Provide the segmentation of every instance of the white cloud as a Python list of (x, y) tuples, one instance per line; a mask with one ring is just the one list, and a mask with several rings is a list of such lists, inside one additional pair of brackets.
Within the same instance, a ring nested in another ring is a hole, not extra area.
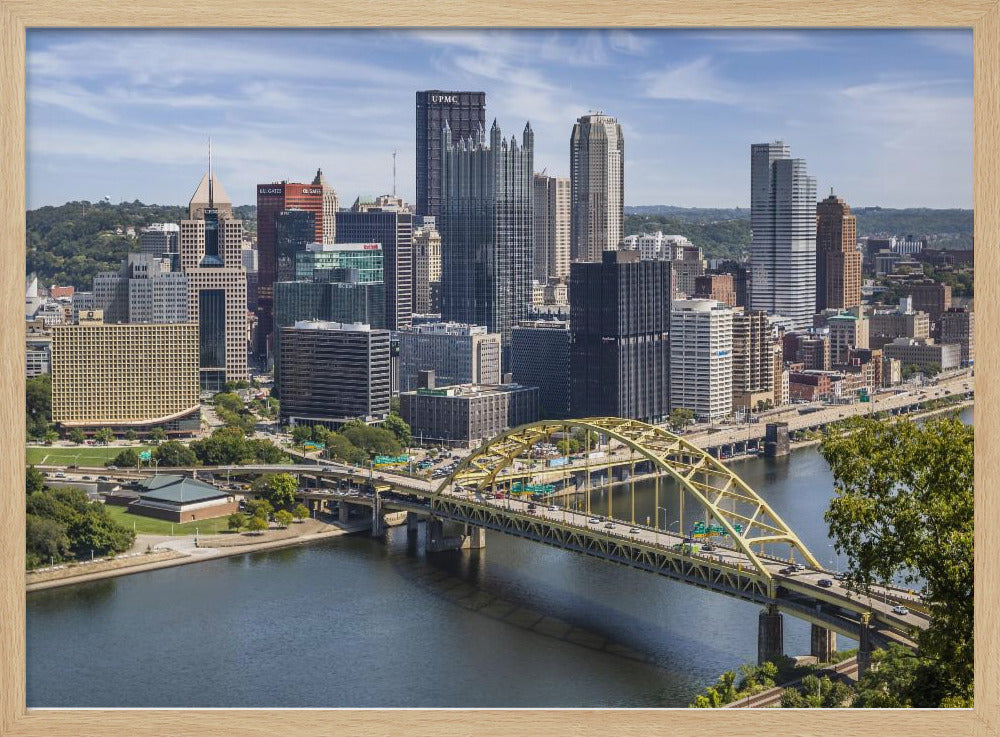
[(734, 105), (739, 104), (742, 100), (742, 96), (736, 88), (717, 74), (711, 57), (703, 57), (672, 67), (663, 71), (647, 73), (643, 77), (646, 85), (645, 94), (649, 98), (697, 101)]

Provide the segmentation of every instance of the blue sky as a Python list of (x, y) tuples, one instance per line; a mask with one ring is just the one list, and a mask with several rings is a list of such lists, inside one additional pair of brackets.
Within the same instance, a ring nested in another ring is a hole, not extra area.
[(791, 145), (793, 156), (805, 158), (822, 197), (832, 188), (853, 205), (965, 207), (973, 206), (973, 50), (971, 30), (743, 31), (635, 30), (631, 31), (311, 30), (74, 30), (28, 30), (28, 208), (80, 199), (186, 204), (206, 167), (207, 137), (212, 136), (215, 168), (236, 204), (253, 203), (256, 182), (310, 180), (320, 166), (344, 202), (392, 190), (392, 151), (397, 149), (398, 193), (414, 200), (414, 92), (420, 89), (485, 90), (488, 119), (496, 117), (506, 134), (519, 134), (528, 119), (536, 132), (535, 170), (568, 176), (570, 134), (574, 120), (589, 110), (603, 110), (623, 123), (626, 146), (626, 203), (714, 207), (748, 206), (750, 143), (782, 139)]

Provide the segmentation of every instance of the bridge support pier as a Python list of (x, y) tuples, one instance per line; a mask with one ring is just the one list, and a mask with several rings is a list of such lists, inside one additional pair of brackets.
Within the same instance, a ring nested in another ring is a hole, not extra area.
[(425, 547), (426, 552), (430, 553), (469, 549), (481, 549), (485, 547), (485, 529), (456, 522), (447, 521), (434, 517), (429, 517), (426, 524)]
[(407, 511), (406, 516), (406, 527), (408, 536), (415, 536), (418, 531), (418, 526), (419, 518), (416, 513)]
[(827, 663), (831, 662), (833, 655), (836, 650), (836, 633), (832, 631), (814, 624), (811, 625), (810, 648), (810, 654), (815, 657), (819, 663)]
[(871, 628), (869, 615), (865, 613), (862, 617), (859, 634), (857, 661), (858, 665), (858, 677), (859, 679), (870, 669), (872, 648), (871, 637)]
[(349, 509), (347, 504), (340, 502), (338, 506), (338, 520), (340, 523), (345, 524), (349, 521)]
[(760, 612), (758, 620), (758, 665), (778, 659), (784, 654), (783, 641), (783, 616), (774, 605), (767, 605), (764, 610)]

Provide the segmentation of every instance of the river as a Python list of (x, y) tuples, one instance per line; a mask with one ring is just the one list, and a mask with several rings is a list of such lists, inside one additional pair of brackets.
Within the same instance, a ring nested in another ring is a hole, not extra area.
[[(496, 533), (488, 533), (486, 550), (424, 557), (422, 542), (408, 543), (405, 528), (392, 528), (385, 543), (361, 536), (340, 537), (312, 546), (257, 553), (27, 594), (27, 701), (29, 707), (680, 707), (725, 670), (756, 659), (758, 606), (630, 569)], [(731, 466), (774, 508), (824, 564), (835, 563), (822, 517), (833, 491), (830, 471), (815, 447), (796, 450), (788, 458), (739, 460)], [(809, 652), (808, 625), (785, 616), (785, 649), (790, 655)], [(651, 486), (637, 491), (636, 519), (652, 514)], [(613, 497), (617, 517), (628, 508), (624, 489)], [(972, 422), (971, 407), (961, 417)]]

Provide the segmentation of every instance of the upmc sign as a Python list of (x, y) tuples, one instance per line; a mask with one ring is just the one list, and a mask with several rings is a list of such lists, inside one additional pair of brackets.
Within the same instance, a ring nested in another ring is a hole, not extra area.
[(431, 102), (437, 104), (458, 104), (459, 100), (458, 95), (431, 95)]

